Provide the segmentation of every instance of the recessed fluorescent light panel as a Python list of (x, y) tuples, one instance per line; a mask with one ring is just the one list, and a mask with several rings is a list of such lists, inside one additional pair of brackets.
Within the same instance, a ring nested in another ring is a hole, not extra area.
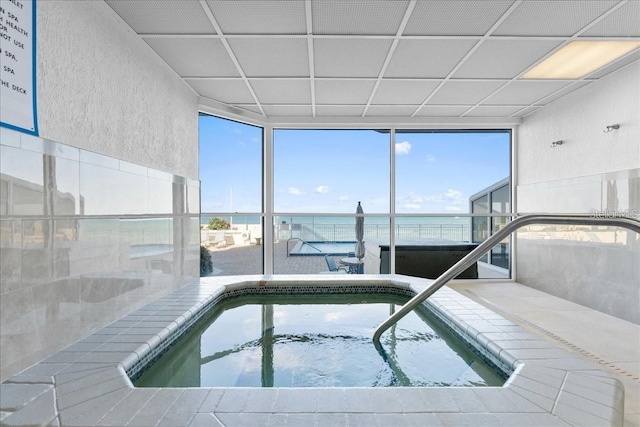
[(533, 79), (575, 79), (580, 78), (596, 70), (622, 56), (640, 47), (640, 41), (576, 41), (569, 43), (523, 75), (522, 78)]

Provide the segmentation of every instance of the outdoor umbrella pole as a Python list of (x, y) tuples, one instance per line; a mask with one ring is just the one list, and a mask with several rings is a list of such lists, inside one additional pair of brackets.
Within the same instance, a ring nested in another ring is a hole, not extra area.
[[(356, 236), (355, 255), (361, 262), (365, 254), (364, 232), (364, 222), (363, 211), (360, 200), (357, 206), (356, 212), (355, 231)], [(358, 272), (362, 273), (363, 266), (359, 265), (358, 267), (360, 271)]]

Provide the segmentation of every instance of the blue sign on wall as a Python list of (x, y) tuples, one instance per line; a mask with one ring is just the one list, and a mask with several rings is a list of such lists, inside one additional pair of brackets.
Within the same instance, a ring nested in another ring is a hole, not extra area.
[(0, 0), (0, 126), (1, 126), (38, 136), (36, 101), (36, 63), (35, 58), (36, 48), (36, 9), (35, 0)]

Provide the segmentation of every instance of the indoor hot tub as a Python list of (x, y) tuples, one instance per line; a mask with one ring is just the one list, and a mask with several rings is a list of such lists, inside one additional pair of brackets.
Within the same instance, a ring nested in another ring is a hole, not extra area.
[[(307, 275), (261, 276), (205, 277), (139, 309), (14, 376), (1, 385), (3, 396), (19, 396), (11, 412), (0, 415), (3, 425), (99, 425), (124, 426), (168, 425), (195, 426), (276, 425), (524, 425), (622, 425), (624, 389), (619, 381), (588, 362), (527, 331), (485, 307), (446, 287), (429, 297), (412, 316), (407, 316), (382, 335), (383, 354), (360, 352), (370, 346), (374, 328), (398, 304), (427, 287), (431, 280), (398, 275)], [(156, 361), (167, 355), (200, 346), (199, 350), (164, 366), (163, 371), (183, 370), (187, 373), (175, 382), (144, 384)], [(316, 313), (290, 303), (295, 299), (333, 305)], [(219, 330), (213, 332), (213, 341), (206, 343), (197, 334), (213, 318)], [(459, 359), (425, 360), (430, 352), (458, 353)], [(344, 302), (355, 295), (358, 302), (381, 304), (382, 311)], [(251, 301), (249, 312), (228, 316), (223, 308), (246, 306)], [(436, 376), (424, 378), (421, 371), (432, 369)], [(211, 377), (199, 375), (205, 370), (218, 371)], [(337, 376), (324, 375), (337, 367), (340, 372)], [(288, 306), (283, 312), (276, 305)]]

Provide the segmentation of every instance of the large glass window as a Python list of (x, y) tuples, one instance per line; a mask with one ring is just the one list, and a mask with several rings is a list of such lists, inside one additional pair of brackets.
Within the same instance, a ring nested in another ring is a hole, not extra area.
[(211, 256), (212, 269), (207, 275), (222, 275), (261, 274), (263, 270), (262, 242), (263, 234), (262, 217), (263, 183), (263, 132), (262, 128), (207, 115), (201, 114), (199, 118), (199, 146), (201, 193), (201, 244)]
[(262, 212), (262, 154), (263, 132), (262, 128), (207, 115), (199, 115), (199, 147), (201, 191), (201, 210), (208, 213), (223, 212)]
[[(315, 130), (279, 129), (274, 131), (274, 202), (276, 239), (274, 243), (274, 273), (316, 273), (332, 271), (335, 263), (336, 272), (380, 272), (380, 258), (366, 262), (364, 255), (359, 261), (355, 254), (356, 246), (355, 214), (359, 201), (365, 213), (363, 233), (366, 251), (372, 250), (382, 244), (389, 245), (390, 143), (390, 133), (373, 130)], [(370, 215), (381, 213), (387, 214), (383, 217)]]
[[(200, 144), (202, 211), (202, 241), (212, 256), (215, 275), (264, 273), (263, 253), (268, 255), (269, 271), (278, 274), (359, 273), (395, 273), (434, 278), (509, 221), (508, 216), (494, 217), (510, 211), (508, 178), (504, 189), (496, 183), (510, 174), (510, 130), (407, 130), (341, 129), (274, 129), (272, 137), (264, 141), (262, 128), (204, 115), (200, 119)], [(509, 247), (507, 241), (484, 258), (485, 263), (508, 267)], [(361, 203), (364, 226), (357, 226), (356, 208)], [(458, 277), (485, 277), (475, 268)], [(269, 219), (269, 235), (263, 236), (264, 218)], [(263, 162), (273, 171), (272, 176), (263, 176)], [(273, 155), (263, 159), (263, 145)], [(264, 236), (272, 245), (264, 252)], [(263, 179), (272, 185), (263, 193)], [(477, 193), (489, 188), (494, 192)], [(265, 195), (273, 198), (263, 201)]]
[(390, 148), (389, 133), (372, 130), (313, 130), (279, 129), (274, 131), (274, 211), (281, 213), (287, 212), (310, 213), (355, 213), (357, 202), (361, 201), (366, 213), (389, 213), (390, 170), (389, 153)]
[[(397, 130), (395, 142), (396, 181), (395, 273), (431, 278), (436, 278), (488, 237), (490, 216), (472, 216), (471, 213), (490, 213), (489, 197), (478, 198), (469, 203), (471, 196), (509, 175), (511, 132), (506, 130)], [(479, 263), (463, 273), (458, 278), (477, 278), (489, 277)], [(481, 260), (487, 262), (490, 255), (485, 255)]]
[[(489, 214), (486, 216), (476, 216), (472, 217), (473, 229), (472, 237), (474, 242), (479, 243), (485, 240), (489, 236), (499, 230), (507, 224), (509, 220), (509, 216), (495, 216), (501, 214), (507, 214), (511, 212), (510, 193), (509, 179), (505, 178), (473, 195), (470, 200), (471, 209), (473, 214)], [(494, 269), (493, 274), (489, 271), (487, 277), (505, 277), (505, 272), (499, 269), (510, 269), (510, 238), (506, 238), (497, 245), (486, 255), (480, 260), (489, 265), (500, 267), (498, 270)]]
[[(489, 232), (488, 225), (488, 221), (486, 216), (477, 216), (472, 218), (472, 241), (480, 243), (484, 241), (488, 236)], [(472, 212), (478, 214), (489, 212), (488, 205), (488, 195), (484, 195), (472, 201)]]
[(510, 174), (510, 131), (456, 130), (410, 130), (397, 130), (395, 148), (396, 170), (396, 212), (412, 214), (423, 213), (469, 213), (468, 201), (470, 196), (502, 179)]
[[(510, 213), (510, 185), (503, 185), (490, 193), (491, 199), (491, 213)], [(507, 269), (509, 266), (509, 238), (507, 238), (491, 250), (491, 264)], [(495, 233), (506, 225), (509, 219), (506, 217), (491, 217), (491, 232)]]

